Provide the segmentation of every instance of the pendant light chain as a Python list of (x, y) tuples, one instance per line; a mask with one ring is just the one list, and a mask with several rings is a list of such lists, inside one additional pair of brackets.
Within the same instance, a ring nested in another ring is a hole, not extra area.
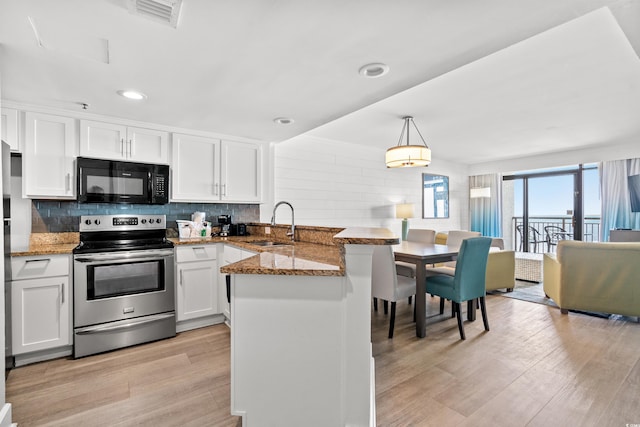
[[(423, 144), (428, 148), (428, 146), (424, 138), (419, 130), (417, 126), (413, 120), (413, 118), (410, 118), (410, 119), (414, 126), (418, 134), (422, 140)], [(408, 142), (408, 137), (407, 140)]]

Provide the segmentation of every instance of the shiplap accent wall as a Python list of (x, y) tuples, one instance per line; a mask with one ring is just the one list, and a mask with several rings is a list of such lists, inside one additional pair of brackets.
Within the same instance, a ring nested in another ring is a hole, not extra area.
[[(304, 135), (274, 145), (274, 203), (283, 200), (290, 202), (295, 207), (295, 221), (297, 225), (386, 227), (400, 235), (401, 220), (395, 218), (395, 203), (415, 203), (416, 218), (410, 219), (410, 226), (417, 228), (430, 228), (440, 231), (468, 228), (468, 181), (467, 166), (438, 160), (437, 153), (433, 153), (433, 164), (427, 168), (387, 169), (384, 164), (385, 150), (339, 141), (333, 141)], [(446, 219), (421, 219), (422, 185), (422, 173), (446, 175), (450, 177), (450, 216)], [(283, 205), (277, 210), (276, 220), (277, 224), (290, 222), (290, 210)], [(261, 221), (268, 222), (271, 217), (273, 204), (266, 204), (261, 207)]]

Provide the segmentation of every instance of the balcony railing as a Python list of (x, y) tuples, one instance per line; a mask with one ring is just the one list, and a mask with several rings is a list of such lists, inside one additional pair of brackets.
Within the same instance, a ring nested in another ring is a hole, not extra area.
[[(558, 238), (573, 239), (572, 216), (529, 216), (529, 226), (533, 228), (536, 232), (530, 231), (529, 238), (530, 242), (529, 247), (529, 252), (555, 252), (556, 245)], [(599, 241), (600, 233), (600, 216), (586, 216), (583, 225), (583, 241)], [(512, 217), (512, 234), (514, 238), (514, 248), (518, 251), (523, 251), (522, 244), (522, 237), (517, 227), (523, 225), (523, 217)], [(548, 226), (554, 226), (559, 227), (565, 231), (562, 236), (557, 235), (548, 236), (544, 228)], [(532, 243), (536, 239), (540, 243)], [(548, 239), (552, 240), (550, 245)], [(537, 236), (537, 239), (532, 238)]]

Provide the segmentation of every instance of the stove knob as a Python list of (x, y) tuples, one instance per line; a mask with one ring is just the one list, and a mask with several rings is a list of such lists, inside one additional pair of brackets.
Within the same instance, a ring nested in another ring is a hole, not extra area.
[(100, 221), (101, 220), (97, 219), (93, 222), (97, 225), (100, 225)]
[(146, 219), (142, 219), (141, 222), (142, 224), (146, 224), (147, 220)]
[(85, 219), (85, 224), (87, 225), (91, 225), (92, 223), (93, 222), (89, 219), (87, 219), (86, 221)]
[(160, 224), (162, 221), (160, 218), (157, 218), (156, 221), (156, 223)]

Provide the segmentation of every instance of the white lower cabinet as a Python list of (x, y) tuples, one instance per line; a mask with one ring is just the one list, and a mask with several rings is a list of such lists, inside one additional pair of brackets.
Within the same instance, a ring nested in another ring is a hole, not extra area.
[[(258, 253), (246, 250), (245, 250), (229, 245), (225, 245), (221, 263), (220, 266), (231, 264), (253, 256)], [(226, 275), (222, 274), (220, 276), (220, 295), (219, 293), (220, 308), (225, 317), (226, 321), (228, 322), (230, 318), (230, 309), (229, 294), (227, 288), (227, 282)]]
[(51, 256), (21, 257), (12, 259), (11, 307), (12, 335), (12, 353), (17, 356), (28, 353), (72, 345), (71, 322), (72, 295), (70, 291), (70, 259), (68, 255), (55, 255)]
[(205, 245), (187, 245), (176, 247), (176, 315), (178, 324), (177, 330), (182, 331), (217, 323), (221, 323), (223, 319), (218, 308), (218, 281), (217, 244), (207, 244)]

